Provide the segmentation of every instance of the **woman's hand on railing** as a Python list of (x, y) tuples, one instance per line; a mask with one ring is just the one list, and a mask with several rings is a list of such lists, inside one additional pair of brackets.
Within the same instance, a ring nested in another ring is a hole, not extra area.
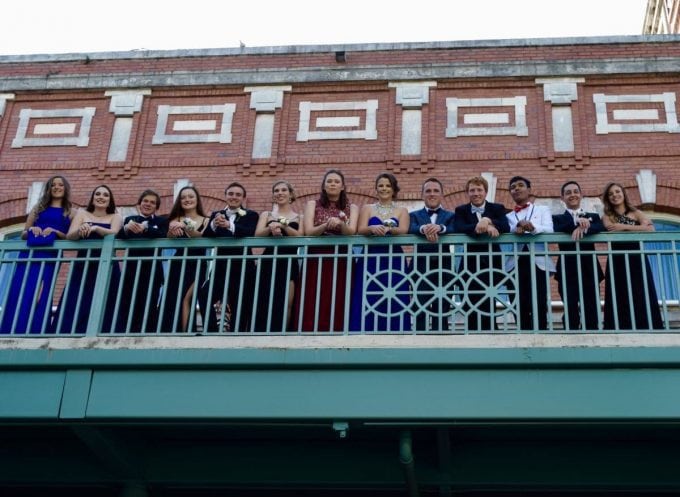
[(87, 238), (92, 230), (92, 225), (89, 223), (82, 223), (78, 229), (78, 232), (79, 238)]
[(168, 233), (168, 237), (182, 237), (185, 231), (184, 232), (184, 227), (183, 223), (176, 221), (171, 221), (169, 225)]

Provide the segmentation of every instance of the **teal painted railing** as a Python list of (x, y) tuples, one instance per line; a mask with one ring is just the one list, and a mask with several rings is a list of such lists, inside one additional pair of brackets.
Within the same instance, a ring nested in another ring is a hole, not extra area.
[[(145, 333), (185, 335), (189, 333), (315, 334), (390, 333), (396, 334), (441, 333), (594, 332), (679, 331), (678, 296), (680, 289), (680, 232), (660, 232), (639, 234), (601, 234), (587, 238), (596, 244), (596, 251), (587, 251), (561, 233), (527, 237), (504, 235), (492, 244), (462, 235), (448, 235), (436, 246), (412, 235), (381, 239), (362, 237), (321, 237), (122, 241), (109, 236), (101, 241), (57, 242), (53, 247), (28, 249), (23, 241), (0, 241), (0, 331), (1, 335), (42, 336), (86, 336)], [(550, 273), (535, 270), (548, 258), (566, 270), (566, 277), (553, 278)], [(533, 297), (542, 285), (549, 291), (545, 300)], [(599, 263), (605, 279), (592, 268)], [(516, 268), (527, 266), (526, 276)]]

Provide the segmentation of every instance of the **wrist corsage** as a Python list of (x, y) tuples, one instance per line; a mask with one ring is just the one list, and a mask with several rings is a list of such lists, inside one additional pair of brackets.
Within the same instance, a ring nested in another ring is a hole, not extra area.
[(385, 227), (392, 228), (396, 227), (397, 224), (395, 220), (391, 218), (389, 218), (384, 220), (383, 219), (383, 224)]
[(285, 217), (282, 216), (277, 219), (277, 223), (278, 222), (284, 227), (289, 225), (289, 220)]
[(186, 217), (181, 220), (183, 227), (186, 232), (192, 232), (196, 230), (197, 226), (196, 222), (191, 219), (192, 218)]

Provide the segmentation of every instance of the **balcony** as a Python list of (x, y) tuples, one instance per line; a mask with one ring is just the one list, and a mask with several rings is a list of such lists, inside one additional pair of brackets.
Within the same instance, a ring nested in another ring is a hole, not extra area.
[[(5, 495), (190, 495), (424, 495), (483, 494), (609, 495), (633, 491), (648, 495), (679, 491), (677, 443), (680, 414), (680, 325), (678, 304), (680, 233), (654, 233), (641, 235), (605, 234), (594, 237), (597, 253), (559, 249), (571, 240), (565, 235), (540, 235), (523, 251), (524, 237), (501, 237), (502, 254), (463, 235), (450, 235), (442, 252), (428, 252), (420, 238), (405, 236), (386, 241), (363, 238), (242, 239), (236, 242), (191, 239), (176, 255), (177, 241), (133, 242), (108, 238), (101, 242), (58, 242), (49, 258), (27, 253), (23, 242), (0, 243), (3, 323), (11, 323), (0, 336), (0, 490)], [(564, 263), (569, 255), (582, 255), (574, 271), (583, 272), (588, 262), (599, 261), (604, 269), (618, 259), (619, 277), (607, 271), (613, 287), (614, 326), (604, 328), (605, 281), (598, 282), (597, 329), (561, 320), (570, 303), (561, 301), (556, 280), (535, 272), (529, 286), (535, 291), (542, 276), (549, 289), (547, 329), (538, 329), (538, 304), (531, 302), (534, 327), (522, 327), (517, 293), (521, 283), (517, 271), (505, 269), (507, 260), (549, 258)], [(195, 283), (220, 266), (243, 283), (230, 302), (228, 288), (209, 283), (189, 301), (185, 329), (176, 310), (180, 301), (161, 291), (152, 295), (153, 281), (179, 263), (179, 287), (189, 276), (190, 261), (196, 261)], [(285, 288), (276, 298), (293, 305), (274, 305), (277, 273), (289, 280), (295, 267), (304, 282), (321, 259), (330, 261), (332, 279)], [(32, 284), (29, 275), (40, 282), (47, 273), (45, 313), (31, 305), (21, 328), (17, 311)], [(74, 313), (90, 297), (93, 303), (81, 324), (74, 318), (67, 327), (62, 309), (71, 291)], [(651, 272), (662, 328), (652, 327), (652, 303), (633, 300), (648, 294)], [(335, 304), (326, 330), (317, 316), (305, 325), (300, 315), (320, 316), (321, 302), (328, 297)], [(487, 279), (470, 268), (505, 258)], [(194, 254), (217, 247), (238, 250), (231, 255)], [(469, 327), (470, 316), (488, 316), (488, 326)], [(380, 260), (392, 261), (383, 271), (358, 272), (357, 266), (380, 268)], [(408, 272), (409, 261), (423, 257), (425, 268)], [(214, 328), (208, 327), (201, 310), (213, 311)], [(84, 291), (87, 274), (97, 274), (91, 290)], [(638, 246), (622, 252), (615, 247), (624, 241)], [(625, 280), (642, 282), (639, 289), (619, 285)], [(643, 308), (648, 319), (639, 322), (634, 311)], [(641, 255), (647, 260), (632, 277)], [(317, 254), (320, 246), (331, 247), (331, 253)], [(23, 265), (25, 277), (12, 279)], [(12, 302), (9, 287), (19, 288)], [(243, 262), (253, 261), (252, 273)]]

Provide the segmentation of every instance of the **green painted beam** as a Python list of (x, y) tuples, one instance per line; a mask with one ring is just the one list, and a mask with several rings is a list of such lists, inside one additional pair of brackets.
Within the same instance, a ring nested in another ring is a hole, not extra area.
[(0, 371), (0, 418), (54, 418), (58, 417), (64, 384), (65, 372), (59, 371)]
[(204, 419), (293, 420), (334, 419), (387, 420), (473, 420), (477, 419), (516, 420), (631, 420), (642, 419), (657, 420), (680, 419), (680, 370), (660, 369), (578, 369), (549, 369), (503, 370), (417, 370), (411, 369), (347, 370), (195, 371), (99, 371), (94, 373), (87, 411), (87, 419), (184, 418)]

